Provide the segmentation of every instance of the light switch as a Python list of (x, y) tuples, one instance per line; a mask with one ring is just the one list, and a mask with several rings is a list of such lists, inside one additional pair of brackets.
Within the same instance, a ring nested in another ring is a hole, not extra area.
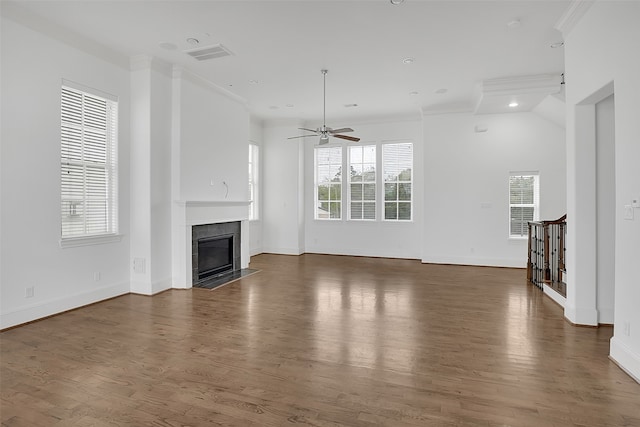
[(624, 219), (627, 220), (633, 220), (634, 218), (634, 214), (632, 205), (625, 205), (624, 208)]

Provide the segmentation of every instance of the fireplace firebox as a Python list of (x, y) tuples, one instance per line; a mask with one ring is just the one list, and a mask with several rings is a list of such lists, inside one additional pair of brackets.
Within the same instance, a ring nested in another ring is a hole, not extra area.
[(199, 239), (197, 243), (198, 251), (198, 281), (214, 276), (220, 275), (233, 270), (233, 235), (227, 235), (223, 236), (206, 238)]
[(196, 225), (192, 226), (192, 285), (200, 287), (208, 287), (210, 283), (220, 277), (225, 277), (229, 274), (241, 271), (241, 222), (232, 222)]

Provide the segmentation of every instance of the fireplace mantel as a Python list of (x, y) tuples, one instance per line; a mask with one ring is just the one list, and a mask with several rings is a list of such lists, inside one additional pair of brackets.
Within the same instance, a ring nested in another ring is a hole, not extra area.
[(231, 201), (227, 200), (221, 201), (192, 200), (191, 200), (178, 200), (174, 202), (180, 206), (189, 207), (204, 207), (227, 206), (247, 206), (252, 202), (248, 201)]
[(250, 201), (240, 200), (176, 200), (174, 203), (172, 219), (173, 225), (173, 270), (176, 274), (173, 279), (173, 288), (190, 288), (192, 284), (192, 226), (197, 225), (241, 221), (241, 268), (247, 268), (249, 263), (249, 233), (248, 218)]

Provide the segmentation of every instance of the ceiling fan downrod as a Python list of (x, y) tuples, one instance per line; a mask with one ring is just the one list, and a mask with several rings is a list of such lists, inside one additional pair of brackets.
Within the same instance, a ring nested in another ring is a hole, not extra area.
[(329, 71), (326, 69), (322, 69), (321, 72), (323, 75), (323, 123), (321, 131), (326, 133), (326, 79), (326, 75)]

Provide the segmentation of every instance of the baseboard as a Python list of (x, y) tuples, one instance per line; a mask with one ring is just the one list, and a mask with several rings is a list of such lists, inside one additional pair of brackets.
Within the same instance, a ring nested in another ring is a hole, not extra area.
[(154, 295), (169, 289), (172, 288), (172, 278), (168, 278), (163, 280), (154, 282), (150, 284), (141, 282), (132, 281), (130, 285), (130, 292), (135, 294), (148, 295)]
[(635, 353), (615, 336), (610, 339), (610, 359), (620, 367), (624, 371), (637, 382), (640, 383), (640, 354)]
[(112, 285), (55, 299), (17, 308), (12, 310), (3, 312), (0, 316), (0, 330), (30, 322), (97, 302), (125, 294), (130, 293), (130, 286), (128, 282)]
[(389, 251), (372, 250), (365, 248), (342, 248), (338, 249), (334, 248), (307, 247), (305, 253), (329, 255), (351, 256), (362, 257), (384, 258), (399, 259), (419, 259), (419, 255), (414, 254), (404, 251), (397, 251), (387, 250)]
[(442, 256), (426, 256), (422, 258), (422, 263), (442, 264), (463, 265), (498, 267), (519, 268), (526, 268), (526, 260), (502, 258), (490, 258), (468, 257)]
[(262, 251), (262, 253), (278, 254), (287, 255), (302, 255), (304, 252), (304, 250), (300, 248), (273, 247), (264, 247)]
[(544, 294), (548, 296), (551, 299), (563, 308), (565, 307), (566, 302), (566, 298), (561, 295), (553, 289), (547, 285), (543, 283), (543, 290)]
[(250, 253), (250, 257), (253, 256), (259, 255), (259, 254), (263, 253), (263, 252), (262, 248), (251, 248)]
[(568, 304), (570, 303), (565, 303), (565, 307), (564, 314), (565, 318), (571, 323), (575, 325), (598, 326), (598, 314), (597, 310), (593, 309), (578, 309), (575, 307)]

